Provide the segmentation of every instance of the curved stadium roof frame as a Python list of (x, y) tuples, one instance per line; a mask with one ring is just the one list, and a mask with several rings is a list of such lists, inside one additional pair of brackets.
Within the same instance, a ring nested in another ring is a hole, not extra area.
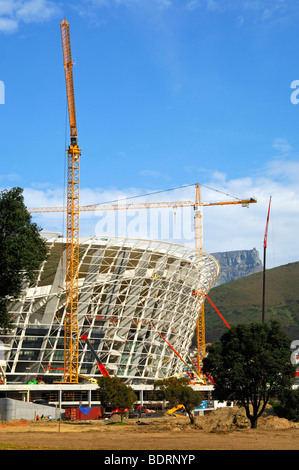
[[(79, 294), (78, 322), (80, 335), (85, 334), (110, 374), (115, 374), (129, 383), (146, 383), (182, 372), (184, 364), (156, 331), (161, 333), (171, 346), (184, 358), (188, 354), (195, 328), (199, 309), (204, 298), (217, 279), (220, 269), (217, 260), (210, 255), (181, 245), (149, 240), (111, 237), (107, 238), (92, 237), (80, 239)], [(22, 298), (12, 306), (11, 310), (14, 320), (15, 328), (13, 332), (0, 338), (9, 348), (6, 358), (7, 381), (23, 383), (41, 374), (47, 382), (60, 380), (63, 372), (64, 348), (65, 284), (65, 250), (66, 240), (56, 233), (48, 236), (49, 257), (40, 268), (35, 285), (24, 289)], [(85, 342), (80, 340), (79, 357), (79, 375), (96, 378), (100, 372)], [(197, 297), (193, 295), (194, 290), (204, 295)]]

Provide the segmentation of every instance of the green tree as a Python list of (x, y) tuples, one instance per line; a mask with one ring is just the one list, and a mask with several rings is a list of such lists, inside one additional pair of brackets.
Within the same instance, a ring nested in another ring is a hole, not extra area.
[(263, 412), (271, 396), (278, 394), (281, 390), (290, 388), (295, 373), (295, 369), (290, 360), (290, 347), (291, 341), (282, 330), (278, 322), (274, 321), (270, 323), (252, 323), (248, 325), (240, 325), (231, 328), (224, 333), (219, 340), (207, 348), (207, 355), (203, 362), (203, 372), (211, 374), (215, 382), (213, 397), (221, 401), (234, 401), (240, 406), (245, 408), (246, 414), (251, 423), (251, 428), (256, 428), (258, 419)]
[(155, 387), (158, 387), (161, 393), (162, 397), (168, 401), (171, 407), (174, 406), (183, 405), (187, 414), (188, 414), (191, 424), (194, 424), (194, 418), (193, 411), (196, 406), (199, 406), (202, 401), (202, 396), (201, 392), (193, 390), (189, 383), (186, 379), (182, 378), (173, 378), (169, 379), (160, 380), (155, 382)]
[(31, 216), (24, 205), (23, 190), (19, 187), (8, 190), (4, 190), (0, 192), (0, 327), (6, 331), (12, 328), (12, 319), (7, 310), (8, 303), (18, 298), (25, 283), (33, 283), (35, 279), (37, 271), (41, 263), (46, 259), (47, 251), (45, 240), (42, 239), (39, 233), (40, 229), (36, 224), (31, 221)]
[(121, 379), (115, 376), (111, 377), (102, 376), (97, 380), (99, 388), (100, 394), (100, 400), (105, 409), (110, 405), (115, 409), (118, 407), (121, 418), (121, 422), (123, 422), (124, 413), (126, 409), (130, 409), (137, 400), (137, 396), (132, 388), (124, 383)]
[(273, 406), (277, 415), (292, 421), (299, 422), (299, 389), (288, 389), (281, 392), (278, 397), (281, 402), (277, 405)]

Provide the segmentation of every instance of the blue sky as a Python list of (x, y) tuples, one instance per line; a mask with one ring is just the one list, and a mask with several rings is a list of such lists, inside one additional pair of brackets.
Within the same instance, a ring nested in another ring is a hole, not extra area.
[[(203, 250), (210, 252), (257, 248), (261, 254), (270, 194), (272, 201), (268, 241), (268, 267), (299, 261), (298, 235), (299, 229), (299, 109), (297, 92), (299, 76), (299, 3), (292, 0), (85, 0), (76, 2), (39, 0), (0, 0), (0, 112), (1, 158), (0, 185), (2, 189), (17, 186), (23, 187), (27, 207), (62, 206), (65, 194), (65, 149), (69, 141), (65, 86), (59, 23), (65, 18), (69, 21), (73, 56), (75, 60), (74, 79), (79, 144), (82, 149), (80, 177), (80, 201), (82, 205), (106, 202), (178, 187), (182, 189), (140, 197), (135, 201), (195, 200), (195, 183), (202, 184), (201, 195), (204, 202), (230, 199), (227, 194), (240, 198), (256, 197), (259, 201), (248, 210), (239, 206), (203, 208)], [(164, 210), (150, 213), (102, 214), (82, 213), (80, 220), (81, 235), (99, 235), (142, 236), (193, 244), (193, 210), (185, 209), (174, 215)], [(66, 223), (59, 214), (43, 214), (34, 218), (45, 230), (63, 231)]]

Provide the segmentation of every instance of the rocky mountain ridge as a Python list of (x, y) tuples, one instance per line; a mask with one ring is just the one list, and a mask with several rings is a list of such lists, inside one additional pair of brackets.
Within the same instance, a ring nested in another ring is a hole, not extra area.
[(212, 256), (217, 259), (220, 264), (221, 269), (220, 274), (214, 286), (215, 287), (228, 282), (253, 274), (257, 273), (263, 270), (263, 266), (260, 257), (260, 255), (256, 248), (251, 249), (253, 250), (240, 250), (225, 252), (211, 253)]

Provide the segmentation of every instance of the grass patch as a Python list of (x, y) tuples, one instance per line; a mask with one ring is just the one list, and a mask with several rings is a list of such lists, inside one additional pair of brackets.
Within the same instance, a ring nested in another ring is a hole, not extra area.
[(106, 425), (127, 425), (130, 423), (122, 422), (112, 422), (110, 423), (106, 423)]

